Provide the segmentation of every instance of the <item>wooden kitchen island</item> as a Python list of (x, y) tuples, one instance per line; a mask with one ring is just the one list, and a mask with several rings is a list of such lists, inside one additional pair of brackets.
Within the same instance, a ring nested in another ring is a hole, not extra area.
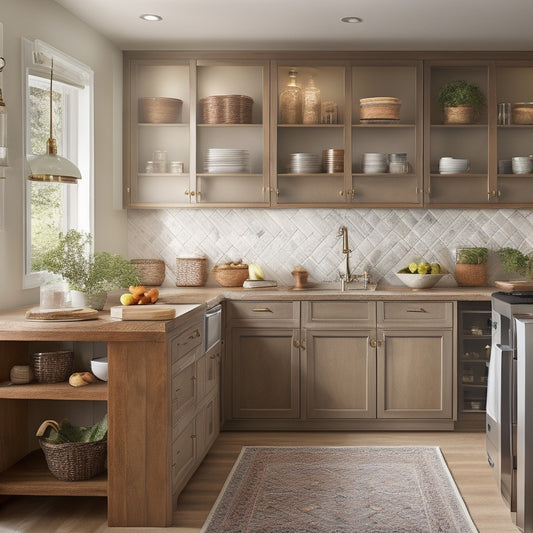
[[(123, 321), (111, 319), (108, 311), (100, 312), (97, 320), (73, 322), (31, 321), (25, 319), (24, 308), (0, 314), (0, 495), (47, 495), (108, 496), (108, 522), (110, 526), (169, 526), (172, 522), (172, 511), (176, 504), (176, 496), (216, 436), (217, 422), (199, 427), (205, 418), (198, 391), (206, 388), (196, 370), (189, 374), (191, 398), (184, 397), (174, 382), (182, 368), (204, 369), (203, 320), (206, 305), (177, 305), (177, 318), (166, 321)], [(108, 421), (108, 472), (84, 482), (65, 482), (57, 480), (50, 474), (28, 422), (30, 403), (40, 400), (85, 401), (107, 401)], [(68, 383), (16, 385), (9, 384), (10, 369), (16, 364), (29, 364), (31, 353), (56, 349), (64, 342), (106, 342), (109, 367), (109, 381), (78, 388), (71, 387)], [(182, 445), (181, 426), (191, 428), (193, 434), (188, 435), (190, 454)], [(218, 412), (218, 390), (211, 389), (211, 412)], [(176, 416), (176, 410), (182, 402), (188, 405)], [(205, 427), (210, 427), (213, 434), (206, 434)]]

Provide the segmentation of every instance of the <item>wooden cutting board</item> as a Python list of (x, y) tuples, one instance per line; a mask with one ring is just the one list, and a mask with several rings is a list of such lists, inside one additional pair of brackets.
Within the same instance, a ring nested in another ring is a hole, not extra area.
[(505, 291), (533, 291), (533, 281), (523, 280), (518, 280), (514, 281), (494, 281), (494, 285), (499, 288)]
[(33, 320), (65, 321), (76, 321), (96, 319), (98, 316), (98, 311), (90, 308), (80, 308), (48, 309), (44, 309), (36, 307), (26, 311), (26, 319)]
[(161, 305), (132, 305), (130, 306), (111, 306), (110, 311), (111, 317), (123, 320), (167, 320), (175, 318), (176, 314), (176, 309), (173, 307)]

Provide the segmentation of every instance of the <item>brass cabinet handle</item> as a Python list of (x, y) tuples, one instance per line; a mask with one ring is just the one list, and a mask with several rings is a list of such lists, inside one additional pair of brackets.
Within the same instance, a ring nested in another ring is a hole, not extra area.
[(190, 195), (191, 197), (195, 196), (195, 191), (190, 191)]
[(296, 339), (294, 339), (293, 342), (293, 346), (296, 348), (300, 348), (300, 342)]
[(420, 307), (418, 308), (408, 308), (407, 307), (406, 312), (425, 313), (427, 312), (424, 308)]
[(190, 192), (187, 188), (184, 192), (185, 195), (188, 196), (190, 195)]
[(273, 312), (270, 308), (266, 307), (262, 307), (264, 308), (253, 308), (252, 311), (255, 312), (267, 312), (271, 313)]
[(305, 341), (301, 341), (300, 344), (301, 349), (304, 350), (306, 349), (306, 346)]
[(377, 346), (377, 341), (375, 339), (371, 339), (369, 342), (369, 343), (372, 348), (376, 348)]
[(344, 190), (340, 190), (339, 192), (339, 196), (344, 196), (344, 192), (345, 192)]

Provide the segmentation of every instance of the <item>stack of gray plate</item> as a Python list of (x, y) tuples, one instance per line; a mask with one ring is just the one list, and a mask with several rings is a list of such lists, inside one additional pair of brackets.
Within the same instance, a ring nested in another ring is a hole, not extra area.
[(248, 150), (238, 149), (209, 148), (205, 161), (205, 168), (207, 173), (244, 173), (249, 172), (250, 165), (249, 160), (249, 154)]
[(296, 174), (321, 173), (321, 164), (319, 155), (311, 153), (294, 153), (289, 155), (288, 172)]
[(363, 153), (363, 173), (367, 174), (371, 174), (386, 173), (388, 168), (388, 154), (384, 153)]
[(439, 172), (442, 174), (455, 174), (466, 173), (470, 171), (470, 166), (469, 159), (464, 159), (448, 157), (442, 157), (439, 162)]
[(512, 158), (512, 169), (514, 174), (528, 174), (532, 172), (533, 166), (533, 159), (529, 157), (519, 156)]

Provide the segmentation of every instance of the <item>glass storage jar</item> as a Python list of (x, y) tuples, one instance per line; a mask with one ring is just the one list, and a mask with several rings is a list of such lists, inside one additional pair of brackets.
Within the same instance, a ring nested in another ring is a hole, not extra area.
[(316, 87), (313, 78), (310, 76), (308, 83), (303, 92), (303, 124), (316, 124), (320, 123), (321, 115), (321, 93), (320, 89)]
[(302, 124), (302, 108), (303, 100), (302, 89), (297, 85), (296, 80), (297, 71), (292, 68), (289, 72), (289, 77), (286, 88), (280, 93), (279, 102), (279, 106), (280, 124)]

